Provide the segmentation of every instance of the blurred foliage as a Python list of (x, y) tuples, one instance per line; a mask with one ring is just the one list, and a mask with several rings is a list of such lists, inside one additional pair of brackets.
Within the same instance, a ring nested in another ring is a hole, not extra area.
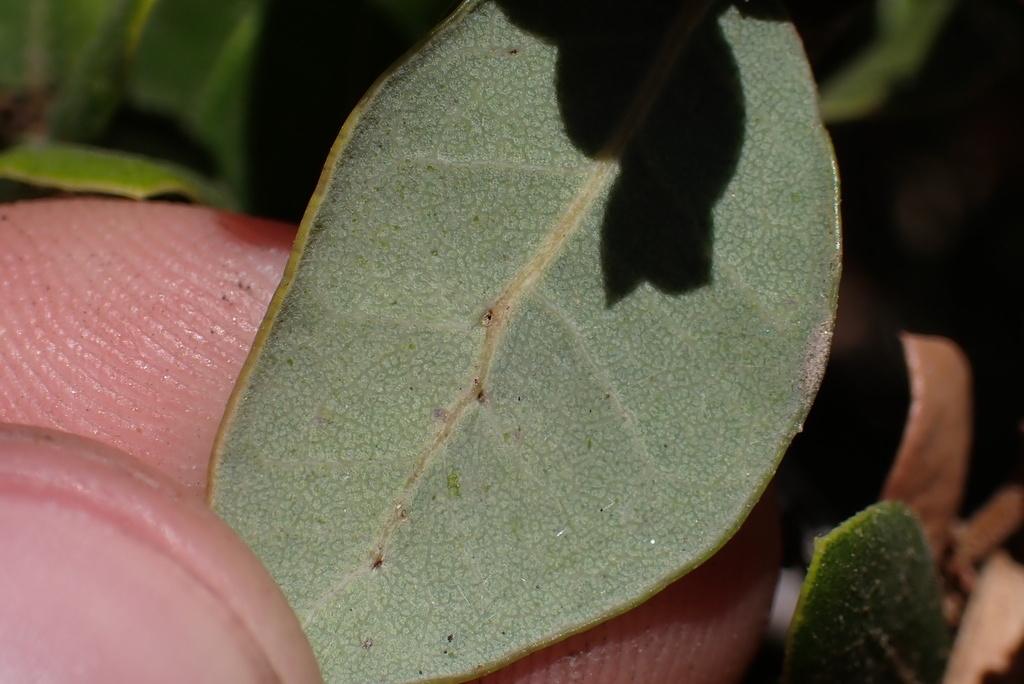
[[(348, 112), (381, 72), (433, 26), (449, 6), (449, 0), (223, 0), (10, 0), (0, 4), (0, 148), (23, 142), (61, 140), (89, 143), (187, 167), (230, 189), (240, 206), (252, 212), (297, 221), (316, 183), (322, 163)], [(84, 184), (79, 191), (114, 192), (109, 186)], [(19, 191), (5, 186), (4, 199), (19, 196)], [(41, 179), (44, 186), (63, 187), (57, 179)], [(21, 197), (38, 193), (24, 189)]]
[[(832, 525), (875, 501), (901, 435), (908, 402), (907, 380), (897, 335), (900, 330), (948, 336), (965, 349), (975, 371), (975, 446), (966, 504), (975, 508), (1018, 464), (1020, 453), (1019, 423), (1024, 416), (1024, 399), (1017, 389), (1024, 380), (1024, 365), (1019, 351), (1024, 341), (1024, 322), (1017, 312), (1024, 290), (1024, 236), (1017, 206), (1024, 193), (1021, 160), (1024, 156), (1024, 5), (1016, 0), (974, 0), (957, 3), (919, 72), (869, 115), (830, 127), (843, 185), (844, 273), (832, 359), (803, 434), (793, 443), (788, 460), (797, 491), (809, 491), (818, 504), (794, 503), (794, 515)], [(856, 0), (827, 3), (793, 0), (788, 3), (820, 82), (841, 71), (872, 39), (863, 29), (873, 16), (873, 3)]]
[(123, 96), (142, 29), (155, 0), (112, 0), (101, 21), (59, 83), (48, 111), (47, 132), (52, 139), (91, 141), (102, 133)]
[(226, 0), (215, 2), (203, 0), (160, 0), (146, 29), (129, 89), (129, 105), (148, 113), (161, 115), (172, 121), (187, 135), (203, 146), (214, 161), (216, 169), (240, 197), (245, 197), (247, 190), (246, 122), (253, 62), (268, 0)]
[(51, 90), (64, 79), (97, 31), (111, 3), (107, 0), (52, 0), (48, 2), (16, 0), (0, 3), (0, 87), (7, 98), (30, 92), (42, 93)]
[[(1024, 293), (1024, 232), (1018, 207), (1024, 191), (1024, 8), (1019, 0), (961, 0), (953, 6), (916, 70), (886, 82), (873, 106), (830, 127), (842, 181), (844, 268), (832, 355), (820, 391), (802, 432), (793, 442), (777, 478), (783, 502), (786, 565), (807, 568), (813, 538), (876, 501), (904, 429), (909, 401), (908, 380), (898, 336), (900, 330), (950, 337), (964, 349), (974, 370), (974, 443), (962, 517), (976, 509), (1020, 467), (1024, 372), (1024, 321), (1018, 312)], [(819, 83), (833, 82), (878, 45), (878, 4), (873, 0), (786, 0)], [(778, 644), (765, 647), (747, 682), (777, 681), (783, 656)], [(1018, 538), (1014, 554), (1024, 555)]]
[(859, 118), (876, 111), (883, 105), (890, 94), (919, 72), (957, 0), (879, 0), (876, 9), (876, 25), (873, 38), (863, 51), (821, 85), (820, 92), (822, 117), (828, 124)]

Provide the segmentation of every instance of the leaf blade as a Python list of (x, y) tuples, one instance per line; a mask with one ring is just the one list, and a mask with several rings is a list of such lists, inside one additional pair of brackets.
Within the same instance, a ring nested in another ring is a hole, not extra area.
[(130, 100), (141, 108), (172, 117), (212, 151), (221, 176), (227, 179), (236, 196), (244, 198), (247, 192), (248, 136), (247, 107), (251, 106), (252, 74), (267, 4), (266, 0), (237, 0), (215, 3), (181, 0), (177, 2), (158, 3), (140, 43), (137, 62), (128, 87)]
[[(466, 677), (636, 604), (717, 549), (752, 506), (808, 406), (827, 350), (838, 258), (834, 176), (826, 139), (814, 117), (813, 93), (790, 27), (743, 17), (733, 9), (702, 24), (647, 115), (638, 140), (624, 149), (609, 144), (664, 39), (639, 30), (661, 30), (683, 15), (644, 17), (630, 36), (608, 16), (599, 46), (630, 66), (623, 82), (586, 93), (587, 78), (607, 67), (563, 25), (524, 3), (469, 2), (423, 48), (383, 79), (345, 125), (304, 224), (294, 259), (262, 333), (259, 354), (239, 384), (218, 448), (211, 502), (262, 555), (302, 616), (328, 679)], [(687, 230), (658, 232), (666, 217), (641, 231), (661, 252), (697, 256), (668, 270), (656, 249), (629, 240), (632, 211), (645, 208), (643, 161), (651, 156), (677, 175), (658, 206), (668, 207), (682, 177), (694, 180), (681, 212), (668, 214)], [(800, 150), (789, 174), (761, 198), (740, 191), (782, 147)], [(694, 92), (724, 106), (685, 115), (695, 130), (667, 139), (667, 130), (687, 131), (677, 115)], [(761, 115), (787, 87), (800, 104), (785, 123)], [(694, 156), (657, 155), (669, 143), (694, 146), (704, 163), (698, 172), (671, 166)], [(274, 525), (267, 505), (280, 490), (292, 492), (275, 503), (303, 521), (287, 531)], [(617, 103), (608, 119), (589, 119), (588, 97)], [(795, 314), (781, 281), (814, 293)], [(798, 207), (768, 201), (769, 195), (801, 191), (810, 199)], [(769, 65), (747, 43), (782, 56), (784, 79)], [(755, 223), (772, 239), (725, 228)], [(611, 280), (603, 244), (618, 241)], [(713, 466), (721, 457), (733, 466), (730, 478)], [(331, 343), (312, 340), (326, 323)]]
[(865, 509), (816, 542), (814, 554), (787, 641), (784, 682), (864, 681), (926, 684), (941, 680), (950, 639), (942, 612), (938, 579), (929, 547), (917, 519), (903, 504), (885, 501)]
[(936, 2), (921, 2), (917, 0), (880, 0), (876, 3), (877, 37), (871, 44), (821, 86), (821, 107), (823, 119), (830, 123), (841, 123), (869, 116), (878, 111), (893, 94), (913, 80), (929, 56), (933, 46), (956, 4), (955, 0), (940, 0)]
[(161, 195), (178, 194), (197, 202), (224, 208), (234, 208), (234, 202), (228, 194), (211, 182), (188, 169), (166, 162), (126, 153), (66, 143), (52, 143), (44, 145), (23, 145), (10, 148), (0, 153), (0, 178), (42, 187), (54, 188), (68, 192), (99, 193), (138, 199), (144, 199)]
[(100, 135), (123, 95), (141, 32), (155, 0), (112, 0), (97, 30), (90, 38), (59, 89), (48, 115), (49, 135), (52, 139), (88, 142)]

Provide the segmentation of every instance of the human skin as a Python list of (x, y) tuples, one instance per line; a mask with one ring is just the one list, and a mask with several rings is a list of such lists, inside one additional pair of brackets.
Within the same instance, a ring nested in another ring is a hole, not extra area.
[[(22, 426), (0, 428), (0, 590), (0, 680), (15, 681), (44, 673), (61, 682), (77, 671), (78, 681), (319, 681), (315, 661), (286, 602), (256, 558), (203, 504), (209, 454), (227, 399), (285, 264), (294, 227), (182, 205), (68, 198), (0, 206), (0, 422)], [(482, 679), (489, 684), (569, 682), (731, 682), (740, 678), (760, 641), (779, 564), (779, 529), (773, 500), (766, 496), (732, 540), (706, 563), (633, 610), (522, 659)]]

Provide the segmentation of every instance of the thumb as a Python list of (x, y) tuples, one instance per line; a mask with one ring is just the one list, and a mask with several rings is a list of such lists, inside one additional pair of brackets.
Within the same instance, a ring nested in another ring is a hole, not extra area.
[(272, 579), (248, 548), (211, 511), (157, 471), (116, 450), (93, 441), (43, 429), (5, 425), (0, 430), (0, 636), (0, 681), (153, 682), (319, 682), (320, 678), (314, 658), (296, 618)]
[[(0, 440), (0, 681), (27, 681), (43, 677), (57, 681), (317, 682), (320, 678), (310, 647), (283, 595), (251, 551), (202, 502), (210, 449), (225, 403), (286, 260), (293, 228), (194, 207), (89, 199), (0, 204), (0, 392), (0, 420), (63, 430), (2, 426)], [(91, 436), (125, 452), (65, 433)]]

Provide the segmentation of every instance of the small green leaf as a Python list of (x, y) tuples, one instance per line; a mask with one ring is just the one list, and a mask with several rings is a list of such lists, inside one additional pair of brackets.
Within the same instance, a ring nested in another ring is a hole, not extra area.
[(100, 135), (121, 100), (141, 31), (155, 0), (113, 0), (100, 24), (60, 85), (48, 117), (50, 138), (57, 140), (89, 141)]
[(234, 203), (225, 191), (190, 170), (165, 162), (134, 155), (78, 145), (53, 143), (46, 145), (23, 145), (0, 152), (0, 178), (38, 186), (73, 192), (100, 193), (138, 199), (164, 195), (180, 195), (197, 202), (224, 208), (234, 208)]
[(935, 566), (919, 523), (912, 513), (899, 503), (883, 502), (867, 508), (816, 542), (815, 551), (789, 635), (784, 679), (790, 684), (870, 682), (876, 684), (926, 684), (941, 681), (950, 640), (941, 609), (941, 596)]
[(820, 96), (822, 118), (830, 124), (864, 117), (877, 111), (898, 88), (905, 85), (920, 71), (948, 17), (957, 4), (957, 0), (877, 0), (876, 35), (871, 44), (838, 72), (822, 84)]
[(476, 0), (465, 3), (431, 39), (382, 78), (344, 126), (301, 228), (297, 251), (229, 408), (213, 464), (211, 503), (264, 560), (300, 615), (328, 682), (405, 681), (468, 678), (636, 605), (720, 549), (757, 500), (815, 394), (831, 334), (839, 258), (835, 164), (817, 114), (813, 84), (792, 26), (746, 4), (717, 7), (698, 23), (702, 3)]

